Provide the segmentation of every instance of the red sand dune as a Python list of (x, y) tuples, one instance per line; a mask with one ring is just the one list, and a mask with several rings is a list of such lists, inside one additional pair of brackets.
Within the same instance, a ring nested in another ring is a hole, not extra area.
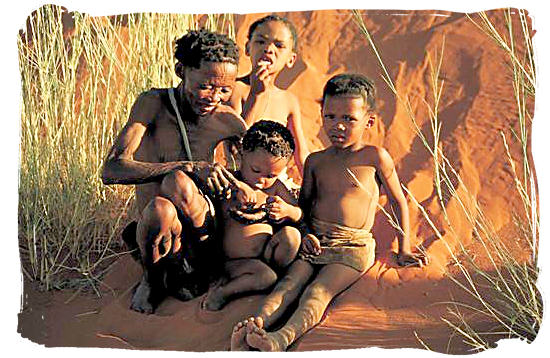
[[(354, 23), (350, 11), (283, 12), (297, 27), (300, 43), (299, 60), (295, 68), (283, 74), (278, 84), (299, 96), (305, 131), (311, 149), (321, 148), (328, 142), (321, 129), (318, 103), (324, 83), (332, 74), (344, 72), (361, 72), (377, 81), (381, 119), (365, 139), (372, 143), (386, 147), (395, 160), (399, 177), (434, 220), (446, 240), (438, 240), (411, 200), (411, 236), (413, 244), (424, 244), (433, 262), (426, 268), (397, 268), (391, 252), (396, 250), (394, 231), (379, 212), (373, 233), (378, 242), (376, 263), (363, 278), (334, 301), (322, 323), (297, 342), (291, 350), (310, 350), (367, 347), (422, 347), (418, 337), (434, 350), (442, 352), (464, 353), (469, 348), (456, 337), (447, 348), (452, 330), (439, 319), (446, 311), (445, 305), (436, 305), (451, 298), (467, 300), (467, 296), (443, 275), (450, 261), (447, 244), (456, 251), (456, 241), (444, 221), (433, 186), (433, 161), (417, 136), (407, 114), (380, 77), (381, 72), (377, 59)], [(400, 11), (398, 16), (391, 11), (367, 11), (364, 18), (399, 92), (411, 96), (412, 109), (423, 132), (429, 133), (428, 111), (422, 99), (431, 101), (428, 57), (437, 55), (444, 41), (444, 58), (441, 75), (445, 82), (439, 113), (443, 127), (441, 137), (443, 149), (473, 196), (477, 198), (496, 232), (509, 233), (513, 210), (520, 211), (519, 203), (499, 131), (509, 132), (509, 127), (517, 121), (511, 80), (504, 53), (461, 13), (422, 11)], [(232, 325), (253, 312), (260, 299), (259, 295), (242, 298), (232, 302), (220, 312), (212, 313), (199, 310), (199, 298), (185, 303), (169, 298), (158, 309), (157, 314), (147, 316), (128, 310), (131, 290), (141, 274), (140, 267), (127, 256), (120, 259), (111, 269), (102, 286), (103, 298), (81, 295), (72, 298), (72, 292), (38, 293), (26, 284), (24, 309), (19, 317), (21, 335), (46, 346), (87, 346), (198, 351), (228, 350)], [(472, 230), (455, 200), (451, 198), (446, 207), (458, 237), (483, 259), (482, 250), (472, 242)], [(248, 25), (265, 14), (236, 15), (237, 41), (241, 48), (245, 42)], [(495, 11), (488, 14), (504, 30), (501, 12)], [(249, 59), (243, 56), (240, 71), (244, 75), (250, 68)], [(512, 147), (512, 156), (519, 159), (519, 148)], [(523, 256), (526, 248), (516, 246), (519, 257)], [(488, 322), (473, 323), (487, 329)]]

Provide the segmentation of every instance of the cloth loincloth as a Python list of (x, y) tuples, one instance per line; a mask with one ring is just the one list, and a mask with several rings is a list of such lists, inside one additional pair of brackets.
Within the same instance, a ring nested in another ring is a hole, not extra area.
[(351, 228), (334, 223), (327, 222), (313, 218), (310, 226), (315, 236), (319, 239), (321, 247), (321, 255), (307, 254), (303, 252), (299, 252), (299, 257), (304, 260), (316, 265), (323, 265), (337, 263), (348, 266), (358, 271), (363, 272), (374, 264), (376, 242), (369, 230)]

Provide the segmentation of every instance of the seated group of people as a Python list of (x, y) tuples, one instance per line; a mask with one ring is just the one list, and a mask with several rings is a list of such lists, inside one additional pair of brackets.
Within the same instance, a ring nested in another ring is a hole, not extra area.
[[(412, 253), (409, 241), (409, 212), (392, 159), (386, 150), (363, 142), (362, 136), (377, 120), (374, 82), (361, 74), (343, 74), (332, 77), (323, 88), (321, 115), (324, 130), (330, 142), (328, 149), (310, 153), (302, 130), (299, 102), (294, 95), (276, 86), (275, 82), (281, 71), (294, 65), (297, 57), (297, 33), (291, 21), (271, 14), (250, 25), (245, 49), (252, 62), (251, 74), (237, 79), (239, 54), (236, 44), (225, 35), (202, 30), (189, 32), (176, 42), (175, 71), (181, 82), (176, 88), (148, 90), (138, 97), (124, 126), (106, 159), (102, 175), (105, 184), (135, 184), (139, 218), (124, 230), (123, 238), (143, 266), (143, 275), (133, 294), (131, 309), (151, 314), (167, 294), (186, 300), (203, 295), (202, 309), (219, 311), (231, 299), (253, 292), (269, 292), (256, 312), (234, 326), (231, 350), (285, 351), (289, 345), (318, 323), (331, 300), (361, 277), (374, 264), (376, 243), (371, 233), (381, 185), (387, 194), (401, 229), (397, 233), (399, 246), (398, 261), (400, 265), (427, 265), (427, 257), (420, 253)], [(303, 177), (298, 198), (286, 170), (292, 158)], [(214, 162), (214, 151), (222, 142), (226, 161), (233, 169)], [(282, 326), (279, 321), (297, 299), (299, 305)]]

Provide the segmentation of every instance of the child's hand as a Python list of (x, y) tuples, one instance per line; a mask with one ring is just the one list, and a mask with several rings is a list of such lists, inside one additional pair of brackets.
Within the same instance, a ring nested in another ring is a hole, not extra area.
[(422, 267), (429, 264), (429, 259), (425, 254), (421, 253), (402, 252), (398, 254), (397, 261), (398, 265), (402, 267)]
[(292, 206), (284, 201), (281, 197), (277, 196), (271, 196), (266, 199), (266, 203), (265, 207), (267, 211), (270, 220), (277, 221), (281, 221), (290, 217), (291, 216)]
[(244, 207), (254, 207), (257, 202), (257, 198), (256, 191), (249, 186), (245, 183), (241, 182), (236, 182), (235, 185), (236, 190), (235, 193), (235, 197), (240, 204)]
[(253, 70), (250, 76), (251, 91), (257, 94), (265, 91), (268, 86), (272, 85), (273, 79), (269, 73), (269, 69), (270, 63), (266, 61), (260, 61), (257, 65)]
[(320, 242), (317, 237), (316, 237), (312, 234), (307, 234), (306, 236), (302, 238), (301, 250), (305, 253), (307, 254), (320, 255), (322, 250), (320, 244)]

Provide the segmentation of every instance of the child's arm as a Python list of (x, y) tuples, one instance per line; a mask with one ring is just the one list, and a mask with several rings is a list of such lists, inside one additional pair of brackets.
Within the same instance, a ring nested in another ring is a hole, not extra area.
[(422, 254), (413, 254), (411, 250), (409, 238), (409, 213), (407, 201), (401, 188), (393, 160), (387, 151), (383, 148), (378, 148), (378, 157), (379, 161), (377, 169), (377, 173), (385, 190), (386, 190), (391, 207), (397, 217), (398, 223), (401, 229), (398, 233), (398, 242), (399, 246), (398, 257), (398, 264), (401, 266), (420, 265), (427, 264), (427, 257)]
[(300, 172), (303, 173), (305, 161), (309, 154), (309, 150), (307, 146), (306, 139), (303, 132), (302, 125), (301, 115), (299, 103), (294, 95), (289, 96), (290, 108), (287, 127), (291, 132), (296, 143), (296, 147), (294, 159), (297, 166)]
[[(306, 158), (304, 166), (304, 172), (302, 184), (300, 192), (299, 205), (303, 212), (304, 222), (311, 217), (311, 211), (314, 199), (317, 194), (314, 179), (314, 170), (315, 154), (311, 154)], [(321, 247), (318, 238), (311, 234), (306, 224), (305, 223), (299, 227), (302, 235), (302, 240), (301, 249), (304, 253), (317, 255), (321, 254)]]
[(270, 97), (270, 93), (274, 87), (275, 77), (268, 72), (267, 65), (263, 65), (259, 65), (255, 68), (253, 68), (251, 74), (249, 75), (250, 87), (248, 95), (242, 106), (242, 110), (241, 115), (249, 127), (264, 114), (267, 108)]

